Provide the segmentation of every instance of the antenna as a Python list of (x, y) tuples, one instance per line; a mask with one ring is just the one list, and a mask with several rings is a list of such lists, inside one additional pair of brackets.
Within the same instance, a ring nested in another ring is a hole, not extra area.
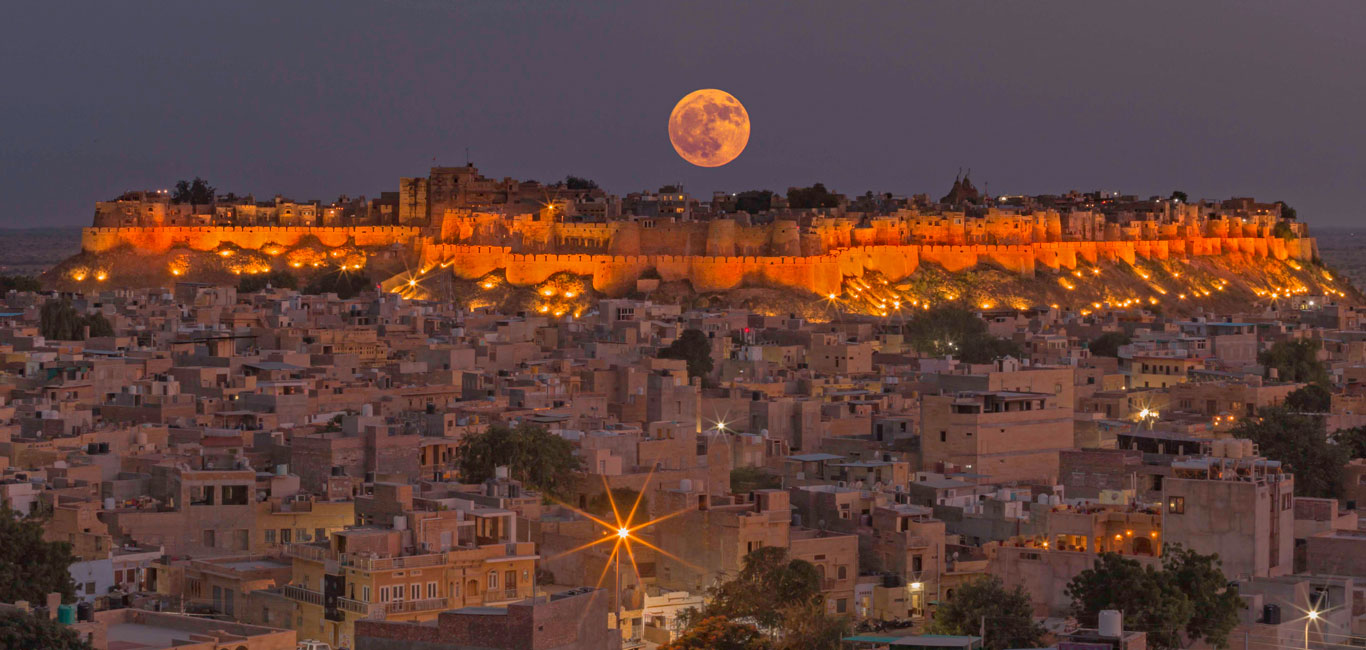
[(471, 165), (470, 164), (470, 157), (469, 148), (465, 146), (465, 161), (467, 166)]

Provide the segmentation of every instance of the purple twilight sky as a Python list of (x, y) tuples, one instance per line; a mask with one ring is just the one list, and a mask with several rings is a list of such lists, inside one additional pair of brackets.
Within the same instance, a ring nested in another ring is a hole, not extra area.
[[(95, 202), (129, 189), (170, 187), (177, 178), (203, 175), (223, 191), (322, 199), (395, 190), (401, 175), (422, 175), (432, 163), (462, 164), (467, 150), (485, 174), (552, 181), (570, 174), (590, 177), (617, 194), (679, 181), (695, 195), (823, 182), (840, 192), (944, 193), (961, 167), (994, 194), (1103, 189), (1164, 195), (1181, 188), (1194, 198), (1242, 195), (1287, 200), (1312, 224), (1358, 224), (1360, 181), (1366, 174), (1366, 1), (1283, 0), (1103, 2), (899, 1), (891, 2), (544, 2), (32, 2), (6, 7), (0, 49), (5, 92), (0, 93), (0, 227), (87, 226)], [(745, 104), (754, 124), (747, 150), (733, 163), (716, 169), (693, 168), (673, 152), (665, 127), (676, 100), (703, 86), (725, 89)]]

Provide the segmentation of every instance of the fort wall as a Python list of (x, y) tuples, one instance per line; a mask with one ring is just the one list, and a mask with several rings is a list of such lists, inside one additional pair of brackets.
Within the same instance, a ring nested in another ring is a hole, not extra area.
[[(854, 246), (821, 255), (796, 256), (552, 254), (520, 254), (506, 247), (427, 243), (423, 248), (424, 268), (449, 267), (456, 276), (472, 280), (502, 268), (509, 283), (521, 286), (537, 284), (562, 271), (591, 277), (594, 289), (609, 295), (622, 295), (634, 289), (635, 280), (652, 268), (666, 281), (688, 280), (698, 292), (724, 291), (742, 286), (774, 286), (826, 294), (839, 292), (844, 278), (874, 271), (895, 282), (913, 274), (923, 262), (954, 272), (988, 264), (1025, 277), (1033, 277), (1041, 270), (1064, 271), (1091, 264), (1227, 255), (1261, 258), (1311, 260), (1316, 253), (1316, 244), (1309, 238), (1287, 240), (1271, 237), (1193, 237), (1185, 239), (1120, 241), (1062, 241), (1012, 245), (882, 245)], [(718, 252), (733, 248), (723, 241), (709, 247)], [(732, 227), (723, 225), (718, 231), (728, 234)]]
[(319, 227), (232, 227), (209, 226), (165, 226), (153, 227), (87, 228), (82, 230), (82, 249), (93, 254), (108, 251), (127, 245), (151, 253), (162, 253), (181, 246), (200, 251), (210, 251), (227, 244), (246, 249), (259, 250), (269, 244), (291, 247), (298, 245), (307, 238), (314, 237), (325, 247), (338, 247), (350, 244), (365, 247), (414, 244), (422, 234), (421, 228), (398, 226)]

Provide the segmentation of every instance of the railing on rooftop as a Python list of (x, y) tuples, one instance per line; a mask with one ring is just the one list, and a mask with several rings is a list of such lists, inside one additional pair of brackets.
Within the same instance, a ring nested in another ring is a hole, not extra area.
[(528, 597), (521, 594), (520, 590), (515, 587), (510, 589), (494, 589), (485, 591), (483, 595), (483, 601), (485, 604), (504, 603), (521, 600)]
[(432, 554), (392, 557), (385, 557), (373, 558), (353, 555), (348, 557), (346, 564), (365, 570), (382, 570), (416, 568), (439, 566), (446, 564), (446, 553), (441, 553)]
[(384, 611), (386, 615), (402, 614), (432, 611), (443, 611), (449, 608), (447, 598), (428, 598), (426, 599), (388, 602), (384, 604)]
[(285, 597), (318, 606), (322, 606), (324, 601), (323, 594), (297, 585), (285, 585), (282, 589), (282, 593)]
[(370, 619), (383, 619), (385, 611), (384, 603), (368, 603), (344, 597), (339, 597), (337, 603), (337, 607), (342, 610), (360, 615), (365, 618)]

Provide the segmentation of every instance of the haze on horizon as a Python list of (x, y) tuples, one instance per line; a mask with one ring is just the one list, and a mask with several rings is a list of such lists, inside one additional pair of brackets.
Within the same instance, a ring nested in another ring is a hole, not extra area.
[[(704, 199), (714, 190), (784, 189), (820, 181), (840, 192), (944, 193), (960, 168), (971, 168), (974, 182), (993, 194), (1117, 190), (1144, 196), (1182, 190), (1194, 198), (1245, 196), (1287, 201), (1312, 225), (1352, 225), (1360, 218), (1358, 183), (1366, 174), (1366, 77), (1359, 68), (1366, 55), (1366, 4), (1358, 0), (1101, 3), (1057, 2), (722, 3), (370, 3), (33, 3), (9, 9), (0, 60), (8, 91), (0, 96), (0, 192), (6, 197), (0, 227), (87, 226), (95, 203), (129, 189), (157, 189), (199, 174), (225, 192), (322, 200), (396, 190), (399, 176), (424, 174), (432, 164), (463, 165), (466, 152), (487, 175), (553, 181), (574, 173), (619, 194), (677, 182)], [(677, 99), (700, 87), (725, 89), (743, 102), (754, 124), (749, 144), (739, 159), (718, 169), (696, 168), (674, 154), (665, 127)]]

